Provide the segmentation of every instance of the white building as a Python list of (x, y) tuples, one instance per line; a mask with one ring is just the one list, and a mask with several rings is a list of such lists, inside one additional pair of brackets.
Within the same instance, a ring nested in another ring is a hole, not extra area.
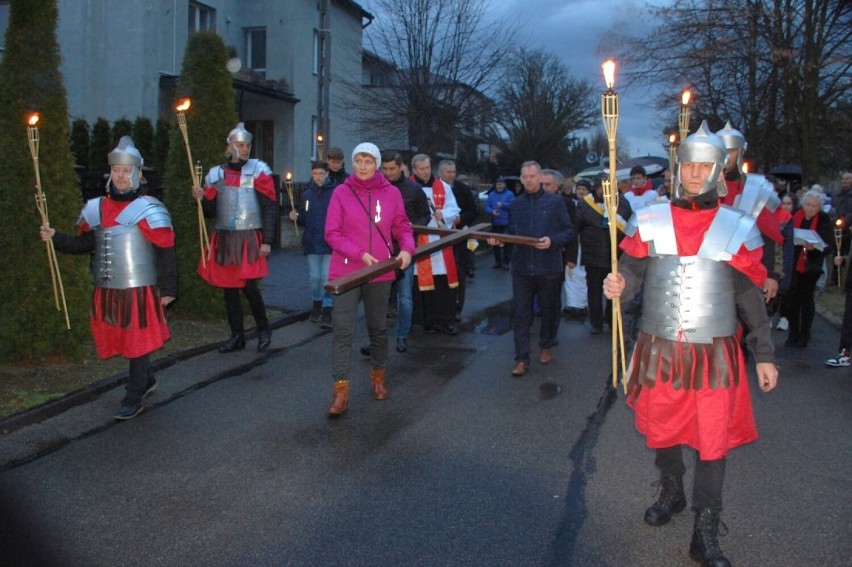
[[(352, 0), (86, 0), (57, 0), (59, 18), (57, 32), (70, 116), (84, 118), (91, 124), (100, 116), (112, 122), (120, 118), (174, 116), (175, 89), (189, 34), (202, 29), (215, 31), (238, 56), (242, 69), (233, 76), (238, 117), (254, 135), (254, 154), (268, 162), (277, 174), (292, 170), (296, 179), (309, 179), (310, 161), (316, 157), (315, 139), (319, 131), (327, 141), (324, 147), (340, 146), (346, 155), (360, 141), (357, 120), (346, 114), (343, 98), (352, 96), (352, 90), (344, 88), (346, 81), (361, 76), (362, 29), (372, 22), (373, 16)], [(0, 0), (0, 32), (8, 25), (8, 1)]]

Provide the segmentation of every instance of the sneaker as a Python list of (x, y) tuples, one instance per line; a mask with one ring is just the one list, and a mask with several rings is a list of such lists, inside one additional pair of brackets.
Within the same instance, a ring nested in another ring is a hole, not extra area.
[(157, 382), (155, 378), (150, 378), (145, 391), (143, 395), (143, 399), (149, 395), (154, 392), (157, 388)]
[(789, 328), (789, 323), (786, 317), (781, 317), (778, 321), (775, 328), (780, 331), (787, 331)]
[(309, 317), (309, 321), (314, 323), (319, 322), (321, 318), (321, 314), (322, 302), (320, 301), (314, 301), (312, 305), (312, 309)]
[(844, 348), (838, 355), (825, 361), (825, 366), (836, 367), (849, 367), (852, 363), (848, 351)]
[(135, 404), (123, 402), (118, 412), (113, 416), (117, 420), (128, 420), (133, 418), (137, 416), (141, 412), (143, 408), (141, 403), (135, 403)]
[(331, 329), (333, 325), (332, 312), (332, 307), (322, 307), (321, 312), (320, 321), (320, 325), (322, 329)]

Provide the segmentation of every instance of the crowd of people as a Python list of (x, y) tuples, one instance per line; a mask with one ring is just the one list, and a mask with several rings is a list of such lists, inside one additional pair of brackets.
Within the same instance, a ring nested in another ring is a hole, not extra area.
[[(841, 191), (830, 208), (821, 189), (813, 186), (797, 197), (767, 177), (744, 172), (745, 136), (729, 124), (713, 134), (704, 124), (677, 147), (678, 167), (656, 190), (642, 167), (633, 167), (614, 214), (604, 204), (602, 178), (567, 183), (562, 173), (529, 160), (520, 167), (521, 191), (516, 195), (501, 176), (484, 197), (484, 210), (479, 212), (477, 191), (460, 180), (452, 159), (433, 164), (429, 155), (413, 155), (409, 172), (401, 154), (364, 141), (353, 149), (348, 175), (340, 147), (311, 164), (311, 182), (288, 217), (303, 228), (301, 240), (308, 267), (311, 302), (310, 321), (332, 331), (332, 401), (326, 413), (337, 417), (348, 411), (353, 341), (359, 305), (363, 303), (369, 344), (359, 350), (369, 358), (371, 387), (375, 400), (387, 400), (388, 312), (396, 311), (395, 344), (398, 353), (407, 353), (412, 325), (419, 322), (425, 333), (458, 334), (468, 278), (473, 278), (473, 252), (468, 241), (446, 246), (415, 260), (415, 249), (488, 218), (494, 270), (511, 272), (514, 357), (510, 375), (520, 378), (530, 372), (534, 355), (542, 366), (552, 362), (561, 318), (588, 319), (590, 334), (603, 335), (611, 320), (612, 299), (620, 298), (637, 321), (628, 338), (635, 342), (625, 380), (636, 427), (656, 454), (661, 493), (643, 517), (648, 524), (660, 527), (685, 508), (683, 446), (697, 452), (692, 501), (695, 517), (689, 556), (705, 565), (728, 566), (717, 540), (728, 451), (757, 439), (745, 367), (744, 343), (755, 358), (759, 389), (769, 393), (777, 384), (770, 319), (777, 309), (788, 333), (785, 347), (806, 348), (814, 315), (814, 295), (828, 264), (840, 268), (849, 264), (852, 218), (852, 173), (843, 174)], [(142, 157), (127, 136), (109, 154), (110, 173), (106, 195), (85, 203), (76, 236), (43, 226), (39, 235), (65, 253), (93, 253), (94, 290), (90, 323), (99, 357), (123, 356), (129, 360), (129, 381), (116, 419), (129, 419), (141, 413), (143, 398), (157, 387), (148, 359), (170, 336), (163, 309), (178, 296), (172, 221), (164, 204), (140, 191)], [(267, 163), (250, 157), (252, 137), (241, 122), (226, 136), (226, 163), (210, 168), (202, 187), (191, 187), (191, 195), (215, 222), (209, 252), (199, 263), (197, 274), (213, 287), (222, 289), (230, 335), (217, 350), (224, 355), (246, 348), (240, 290), (248, 303), (258, 331), (257, 351), (269, 349), (272, 336), (258, 282), (267, 274), (278, 208), (272, 172)], [(334, 297), (324, 289), (329, 281), (393, 258), (399, 266)], [(849, 367), (852, 348), (852, 286), (846, 277), (847, 300), (838, 355), (825, 364)], [(835, 251), (834, 220), (844, 223), (842, 247)], [(534, 319), (540, 318), (535, 354), (532, 348)], [(613, 250), (621, 266), (613, 274)]]

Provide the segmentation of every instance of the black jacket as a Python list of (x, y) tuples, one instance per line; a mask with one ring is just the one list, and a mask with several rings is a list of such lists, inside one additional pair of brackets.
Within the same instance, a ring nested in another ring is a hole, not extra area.
[[(603, 217), (585, 201), (582, 199), (578, 201), (576, 215), (576, 229), (579, 236), (579, 244), (582, 248), (581, 260), (582, 266), (601, 267), (611, 267), (611, 257), (609, 228)], [(618, 213), (625, 221), (629, 220), (632, 214), (630, 206), (626, 199), (619, 199)], [(623, 233), (619, 232), (619, 242), (623, 237)], [(598, 204), (603, 208), (603, 203)]]
[(460, 228), (467, 226), (471, 226), (475, 223), (477, 216), (477, 210), (476, 201), (469, 186), (461, 182), (456, 181), (451, 188), (457, 203), (460, 208), (459, 218), (457, 222), (457, 227)]
[(428, 199), (422, 189), (418, 184), (402, 175), (397, 181), (389, 181), (400, 190), (403, 201), (407, 217), (412, 225), (427, 225), (431, 216)]

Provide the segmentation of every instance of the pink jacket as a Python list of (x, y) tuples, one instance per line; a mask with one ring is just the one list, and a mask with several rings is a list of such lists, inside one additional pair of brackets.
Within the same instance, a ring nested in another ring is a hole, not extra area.
[[(377, 228), (377, 224), (393, 250), (395, 240), (401, 249), (413, 254), (415, 248), (413, 234), (399, 190), (384, 178), (379, 172), (370, 179), (362, 182), (352, 174), (334, 190), (329, 206), (325, 226), (325, 239), (332, 249), (329, 271), (330, 281), (365, 267), (361, 258), (366, 251), (380, 261), (392, 256)], [(372, 282), (391, 281), (396, 277), (392, 271), (375, 278)]]

